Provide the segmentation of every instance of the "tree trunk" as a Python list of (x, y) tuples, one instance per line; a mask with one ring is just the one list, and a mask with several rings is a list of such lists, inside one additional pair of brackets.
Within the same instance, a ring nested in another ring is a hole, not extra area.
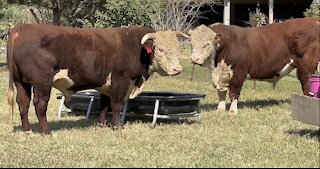
[(53, 24), (58, 25), (62, 24), (60, 23), (61, 15), (62, 11), (60, 10), (58, 5), (56, 5), (53, 9)]

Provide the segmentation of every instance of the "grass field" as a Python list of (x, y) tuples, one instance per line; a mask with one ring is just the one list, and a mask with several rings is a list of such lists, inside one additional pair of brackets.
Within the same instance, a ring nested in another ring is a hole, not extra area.
[(12, 132), (12, 126), (9, 122), (9, 116), (7, 102), (8, 71), (1, 69), (0, 77), (0, 167), (175, 167), (301, 167), (320, 168), (320, 135), (319, 128), (292, 120), (291, 113), (291, 93), (302, 93), (297, 79), (292, 76), (287, 76), (278, 83), (277, 87), (273, 91), (271, 83), (257, 82), (257, 90), (252, 90), (253, 81), (247, 81), (244, 85), (239, 103), (239, 114), (235, 116), (224, 112), (216, 112), (217, 96), (211, 85), (208, 70), (196, 66), (194, 81), (190, 81), (191, 67), (187, 62), (183, 62), (184, 71), (181, 75), (174, 77), (164, 77), (154, 76), (148, 80), (145, 90), (151, 91), (155, 90), (200, 93), (206, 94), (206, 98), (201, 101), (201, 108), (203, 113), (202, 124), (192, 123), (197, 119), (175, 120), (161, 120), (153, 130), (150, 126), (151, 118), (129, 118), (124, 130), (120, 133), (112, 131), (111, 128), (101, 128), (96, 125), (97, 116), (91, 116), (87, 122), (84, 116), (64, 115), (62, 119), (58, 120), (56, 114), (59, 103), (55, 96), (57, 90), (53, 89), (48, 111), (49, 128), (53, 131), (52, 136), (40, 136), (38, 124), (32, 105), (29, 116), (34, 134), (29, 135), (23, 134), (20, 130), (21, 124), (17, 107), (15, 107), (14, 128)]

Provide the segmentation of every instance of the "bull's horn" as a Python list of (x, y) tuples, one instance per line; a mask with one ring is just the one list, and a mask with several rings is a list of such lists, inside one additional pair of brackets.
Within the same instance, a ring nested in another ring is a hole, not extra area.
[(147, 40), (151, 39), (155, 39), (156, 37), (156, 33), (149, 33), (145, 34), (141, 40), (141, 44), (143, 45)]
[(190, 39), (190, 35), (189, 37), (188, 35), (184, 33), (179, 31), (175, 31), (176, 35), (182, 37), (189, 39)]

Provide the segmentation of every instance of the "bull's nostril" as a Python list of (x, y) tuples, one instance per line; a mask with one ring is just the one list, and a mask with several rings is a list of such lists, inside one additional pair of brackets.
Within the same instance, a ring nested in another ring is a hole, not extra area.
[(191, 60), (192, 63), (196, 63), (200, 58), (198, 57), (196, 58), (192, 57)]
[(176, 73), (180, 73), (182, 70), (182, 68), (175, 68), (172, 70)]

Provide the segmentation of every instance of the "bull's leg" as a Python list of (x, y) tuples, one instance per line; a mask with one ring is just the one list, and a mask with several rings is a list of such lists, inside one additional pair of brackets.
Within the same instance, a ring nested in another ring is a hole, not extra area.
[(111, 97), (111, 106), (113, 113), (113, 125), (115, 130), (118, 130), (123, 128), (120, 120), (120, 113), (123, 107), (123, 104), (126, 96), (128, 92), (129, 86), (131, 81), (130, 78), (126, 78), (122, 76), (113, 76), (111, 90), (110, 99)]
[(112, 101), (111, 104), (111, 105), (113, 112), (113, 129), (115, 130), (119, 130), (123, 128), (123, 127), (120, 121), (120, 113), (123, 107), (123, 102), (116, 102)]
[(227, 91), (223, 91), (217, 90), (218, 95), (219, 99), (218, 108), (217, 106), (217, 111), (225, 111), (226, 109), (226, 101), (225, 103)]
[(308, 85), (309, 72), (304, 68), (298, 68), (297, 71), (297, 76), (301, 84), (304, 96), (305, 95), (309, 95), (307, 96), (311, 95), (309, 93), (309, 83)]
[[(316, 72), (317, 64), (320, 60), (320, 56), (318, 52), (316, 52), (320, 50), (317, 48), (311, 48), (306, 51), (301, 60), (298, 60), (297, 67), (297, 76), (301, 84), (304, 96), (305, 95), (310, 95), (309, 90), (309, 82), (308, 84), (309, 74)], [(319, 56), (314, 56), (317, 55)]]
[(33, 100), (37, 117), (39, 121), (40, 128), (40, 132), (43, 134), (50, 134), (48, 127), (46, 114), (48, 102), (50, 98), (51, 88), (50, 86), (34, 86), (34, 100)]
[(102, 127), (106, 126), (107, 124), (106, 115), (110, 107), (111, 102), (110, 97), (103, 94), (101, 94), (100, 102), (101, 110), (98, 121), (98, 125)]
[(23, 84), (19, 82), (15, 82), (17, 90), (17, 93), (16, 100), (18, 104), (22, 123), (22, 131), (27, 132), (31, 132), (31, 130), (28, 118), (28, 112), (30, 104), (31, 96), (31, 85), (25, 84)]
[[(230, 86), (229, 95), (229, 96), (231, 100), (231, 105), (229, 111), (233, 114), (237, 114), (238, 112), (238, 107), (237, 105), (240, 94), (244, 80), (245, 80), (246, 76), (245, 74), (239, 74), (235, 76), (231, 79), (229, 86)], [(233, 71), (236, 72), (241, 72), (239, 71)]]

